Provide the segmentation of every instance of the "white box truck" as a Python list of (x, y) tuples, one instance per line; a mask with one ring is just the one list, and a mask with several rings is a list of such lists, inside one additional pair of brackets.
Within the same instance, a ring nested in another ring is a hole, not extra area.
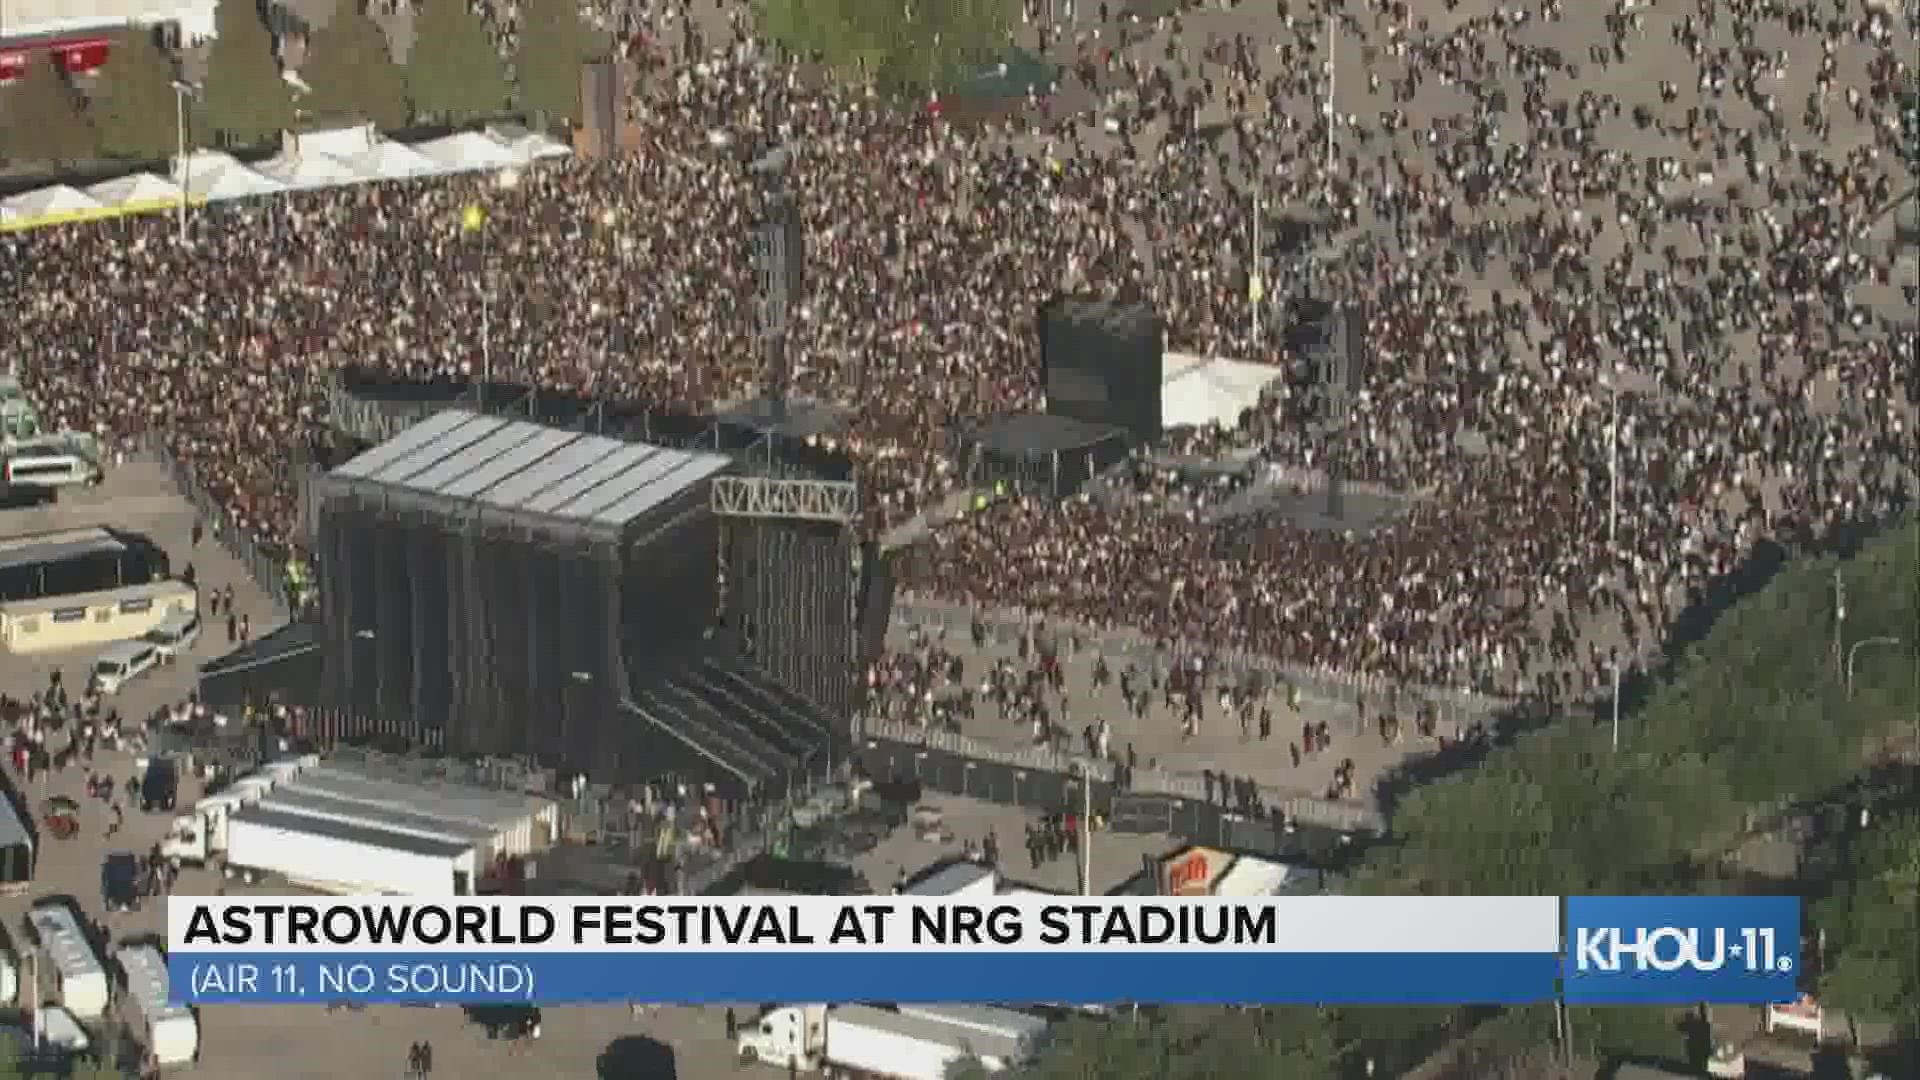
[(235, 813), (227, 827), (226, 876), (252, 884), (271, 877), (323, 892), (339, 894), (440, 895), (472, 895), (476, 881), (476, 852), (470, 845), (286, 813), (258, 804)]
[[(110, 988), (105, 967), (71, 908), (61, 902), (43, 902), (30, 909), (23, 921), (23, 928), (29, 941), (49, 964), (56, 981), (56, 993), (66, 1010), (83, 1021), (95, 1020), (106, 1012), (110, 999)], [(37, 998), (38, 987), (28, 987), (27, 992)]]
[(998, 1038), (1025, 1048), (1025, 1057), (1036, 1057), (1052, 1025), (1043, 1018), (1006, 1008), (965, 1004), (902, 1003), (896, 1007), (902, 1015), (919, 1017), (948, 1025), (959, 1030)]
[(144, 1032), (142, 1041), (158, 1064), (164, 1067), (190, 1063), (198, 1057), (199, 1035), (196, 1016), (189, 1008), (168, 1003), (169, 979), (164, 956), (152, 945), (132, 945), (121, 948), (115, 955), (126, 991), (126, 999), (132, 1002), (138, 1023)]
[(861, 1005), (791, 1006), (773, 1008), (737, 1034), (737, 1049), (742, 1062), (764, 1062), (781, 1068), (825, 1072), (829, 1075), (890, 1080), (945, 1080), (953, 1065), (974, 1057), (990, 1072), (1002, 1071), (1027, 1061), (1024, 1049), (996, 1036), (959, 1029), (947, 1023)]

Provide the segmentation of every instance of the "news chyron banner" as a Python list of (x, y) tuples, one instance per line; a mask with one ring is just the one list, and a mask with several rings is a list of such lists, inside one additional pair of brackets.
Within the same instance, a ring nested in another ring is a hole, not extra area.
[(170, 997), (184, 1004), (292, 1003), (529, 1004), (879, 1001), (1226, 1004), (1522, 1004), (1547, 1001), (1678, 1003), (1793, 1001), (1798, 939), (1798, 901), (1597, 898), (1567, 902), (1568, 915), (1583, 920), (1562, 933), (1562, 900), (1551, 897), (1011, 898), (958, 899), (894, 898), (171, 898), (168, 903)]

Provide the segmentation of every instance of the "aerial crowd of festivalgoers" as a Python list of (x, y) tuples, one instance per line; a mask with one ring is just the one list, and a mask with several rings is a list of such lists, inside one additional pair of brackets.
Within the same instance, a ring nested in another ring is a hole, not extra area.
[[(760, 378), (750, 244), (763, 186), (740, 160), (772, 119), (789, 148), (809, 261), (791, 338), (797, 394), (853, 409), (837, 447), (850, 455), (888, 527), (943, 502), (965, 483), (948, 450), (956, 423), (1041, 406), (1035, 311), (1061, 292), (1137, 297), (1164, 318), (1168, 349), (1290, 366), (1296, 358), (1249, 297), (1257, 215), (1314, 217), (1318, 288), (1366, 307), (1369, 360), (1342, 446), (1319, 432), (1287, 378), (1206, 443), (1313, 470), (1338, 452), (1350, 477), (1407, 492), (1407, 512), (1377, 530), (1344, 533), (1264, 518), (1229, 553), (1207, 527), (1154, 501), (1008, 498), (932, 531), (902, 581), (912, 593), (1181, 638), (1409, 682), (1574, 698), (1599, 690), (1763, 539), (1812, 544), (1911, 505), (1916, 466), (1912, 267), (1903, 271), (1887, 208), (1911, 182), (1896, 115), (1914, 44), (1911, 29), (1872, 9), (1760, 2), (1573, 12), (1559, 5), (1410, 16), (1400, 4), (1338, 5), (1341, 55), (1366, 61), (1342, 81), (1331, 139), (1324, 114), (1326, 27), (1313, 4), (1281, 2), (1275, 38), (1201, 35), (1180, 24), (1089, 12), (1046, 45), (1093, 114), (1038, 110), (971, 127), (769, 66), (729, 41), (654, 73), (631, 103), (644, 153), (532, 166), (510, 187), (476, 175), (310, 191), (196, 211), (184, 244), (165, 215), (43, 228), (0, 236), (0, 279), (12, 299), (14, 356), (48, 426), (90, 430), (117, 447), (156, 436), (215, 493), (232, 527), (270, 546), (297, 546), (291, 447), (324, 426), (328, 377), (351, 364), (411, 379), (492, 377), (697, 413), (752, 395)], [(1601, 31), (1580, 52), (1547, 46), (1575, 18)], [(487, 208), (482, 229), (461, 228), (473, 205)]]

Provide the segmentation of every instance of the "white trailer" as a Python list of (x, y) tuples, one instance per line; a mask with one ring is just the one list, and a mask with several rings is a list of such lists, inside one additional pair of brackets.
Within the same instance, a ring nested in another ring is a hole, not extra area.
[(963, 1031), (995, 1037), (1023, 1047), (1028, 1057), (1036, 1056), (1051, 1026), (1046, 1019), (1007, 1008), (965, 1004), (902, 1003), (896, 1007), (902, 1015), (918, 1017), (938, 1022)]
[[(83, 1020), (95, 1020), (106, 1012), (110, 999), (110, 988), (105, 967), (71, 908), (63, 902), (40, 903), (30, 909), (24, 921), (29, 939), (49, 963), (56, 979), (56, 993), (65, 1009)], [(29, 987), (26, 992), (37, 995), (37, 988)]]
[(122, 947), (115, 955), (129, 999), (137, 1012), (137, 1020), (144, 1032), (143, 1043), (161, 1067), (190, 1063), (197, 1058), (200, 1038), (196, 1017), (190, 1009), (169, 1003), (169, 977), (164, 957), (158, 949), (148, 944)]
[(552, 801), (527, 794), (436, 782), (418, 781), (368, 772), (325, 762), (304, 770), (291, 783), (289, 789), (389, 810), (405, 811), (453, 823), (487, 828), (495, 835), (488, 855), (524, 856), (545, 849), (558, 834), (558, 805)]
[(929, 871), (905, 887), (901, 893), (906, 896), (990, 900), (998, 895), (998, 873), (991, 867), (969, 861), (951, 862)]
[(296, 786), (278, 788), (259, 804), (265, 809), (458, 843), (477, 848), (489, 848), (497, 835), (487, 826), (446, 820), (423, 812), (373, 806), (340, 799)]
[(472, 894), (476, 883), (476, 852), (471, 845), (302, 816), (257, 805), (238, 812), (229, 823), (225, 873), (252, 884), (272, 875), (321, 892), (435, 896)]
[(954, 1065), (973, 1057), (990, 1072), (1000, 1072), (1028, 1060), (1024, 1048), (996, 1036), (963, 1030), (942, 1022), (861, 1005), (832, 1006), (789, 1006), (772, 1009), (737, 1035), (737, 1048), (742, 1061), (759, 1061), (791, 1070), (823, 1071), (832, 1075), (894, 1080), (944, 1080)]

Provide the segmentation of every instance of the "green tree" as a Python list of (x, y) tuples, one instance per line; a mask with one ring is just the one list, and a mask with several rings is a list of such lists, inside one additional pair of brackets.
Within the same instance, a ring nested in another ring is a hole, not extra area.
[(981, 72), (1010, 47), (1010, 30), (1016, 20), (1016, 0), (910, 0), (906, 3), (874, 3), (869, 0), (762, 0), (762, 26), (766, 36), (798, 54), (819, 56), (846, 77), (900, 94), (947, 86)]
[(67, 79), (48, 59), (41, 57), (30, 64), (24, 78), (8, 91), (6, 108), (0, 112), (0, 124), (4, 124), (7, 156), (13, 159), (62, 167), (86, 160), (97, 151), (94, 132), (79, 97)]
[(1920, 1020), (1920, 944), (1920, 814), (1904, 813), (1873, 824), (1857, 837), (1849, 859), (1849, 876), (1830, 898), (1815, 907), (1815, 922), (1826, 934), (1831, 961), (1820, 985), (1823, 1002), (1865, 1017), (1902, 1019), (1913, 1029)]
[(134, 161), (149, 161), (167, 158), (177, 151), (176, 99), (172, 84), (175, 77), (175, 66), (150, 34), (130, 30), (116, 35), (111, 45), (113, 62), (104, 75), (102, 91), (93, 101), (92, 113), (102, 152), (111, 157)]
[(519, 41), (514, 64), (520, 106), (527, 114), (544, 116), (549, 123), (580, 118), (579, 75), (581, 62), (605, 51), (608, 41), (580, 20), (578, 6), (573, 0), (521, 0)]
[(216, 15), (217, 38), (208, 55), (205, 78), (204, 113), (208, 126), (222, 139), (243, 144), (254, 144), (273, 138), (292, 125), (294, 117), (291, 89), (281, 77), (271, 38), (253, 0), (220, 0)]
[(382, 131), (404, 127), (409, 117), (408, 92), (404, 74), (393, 59), (386, 33), (361, 9), (342, 2), (324, 26), (312, 34), (301, 77), (313, 90), (303, 105), (316, 117), (327, 120), (371, 122)]
[(480, 17), (472, 12), (465, 0), (427, 0), (416, 17), (413, 44), (408, 58), (407, 83), (416, 116), (457, 124), (499, 115), (508, 105), (509, 92), (504, 67)]

